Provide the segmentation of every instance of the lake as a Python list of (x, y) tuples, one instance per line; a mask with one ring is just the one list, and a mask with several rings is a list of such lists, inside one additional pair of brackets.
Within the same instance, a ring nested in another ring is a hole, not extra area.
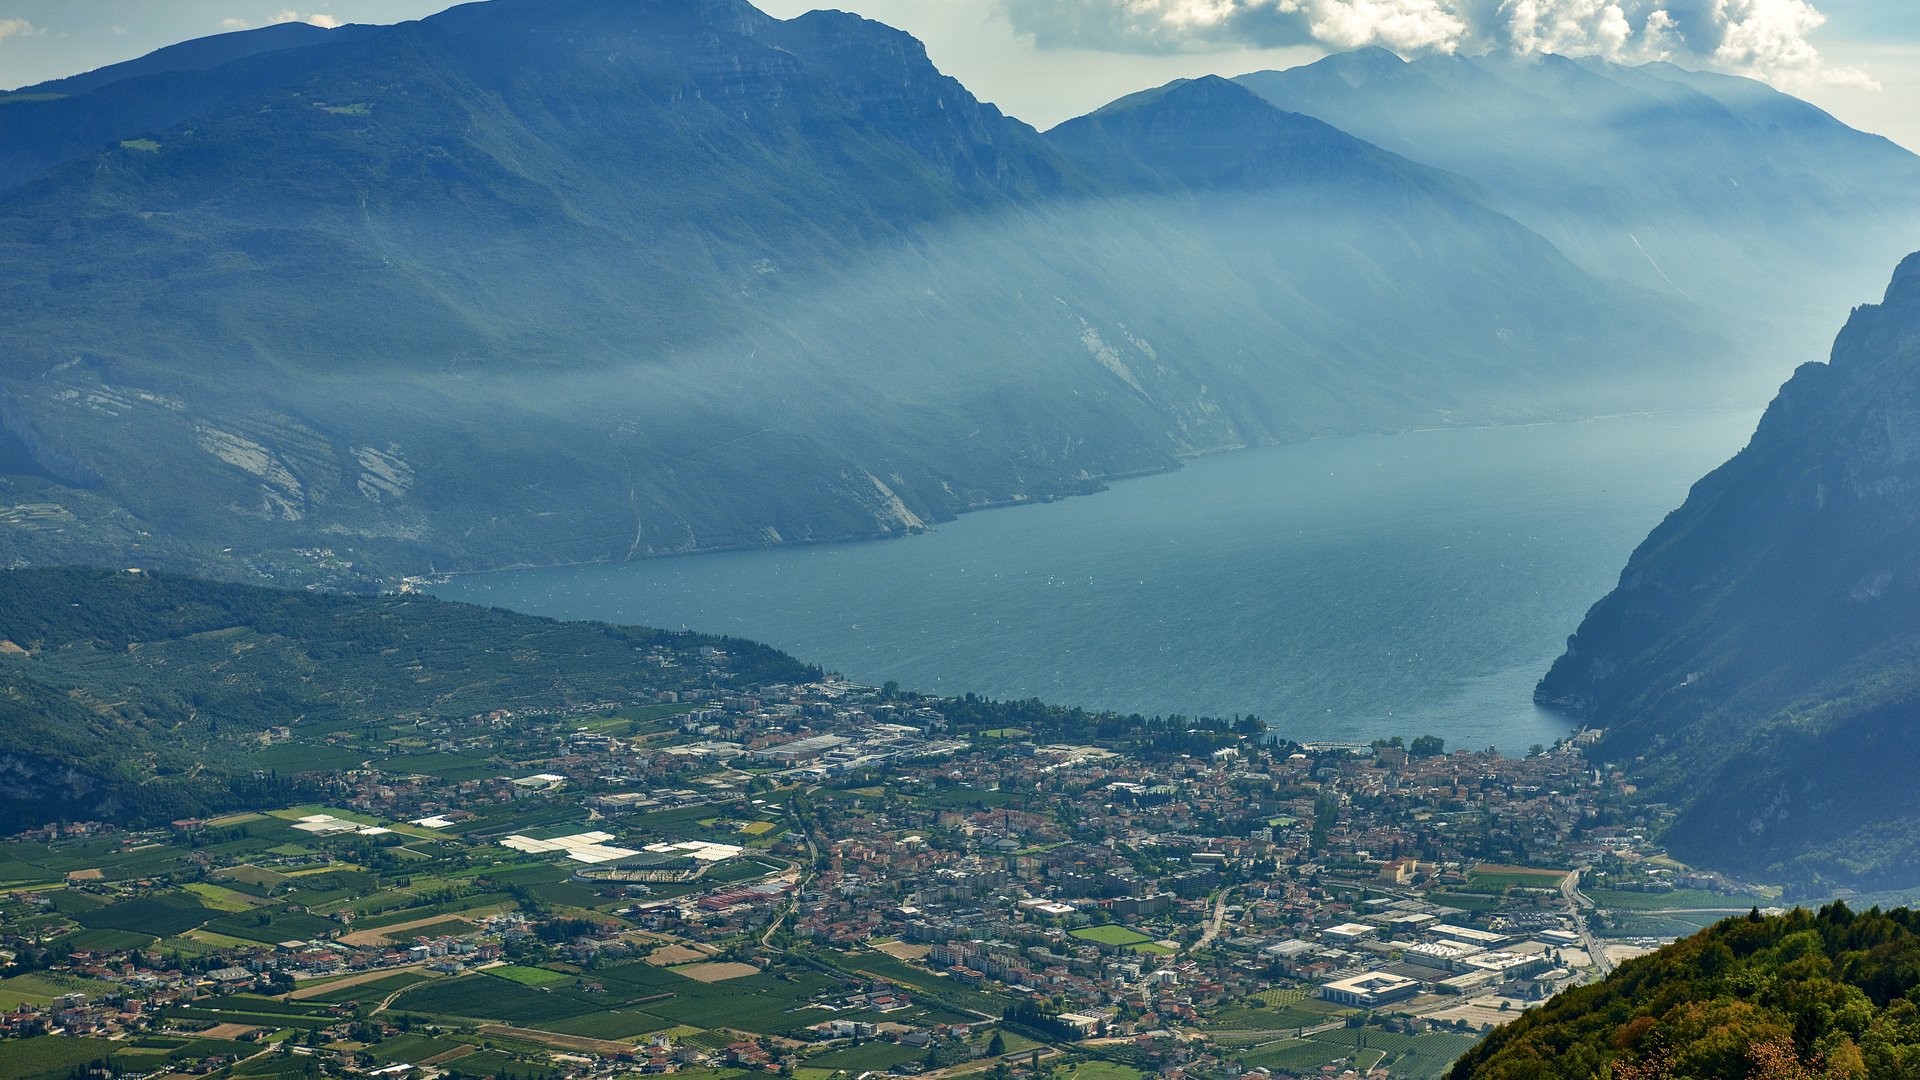
[(1568, 722), (1531, 705), (1531, 690), (1589, 606), (1611, 588), (1632, 549), (1685, 495), (1691, 484), (1745, 445), (1759, 414), (1747, 411), (1638, 416), (1569, 423), (1331, 439), (1201, 458), (1178, 472), (1124, 481), (1095, 496), (969, 515), (924, 535), (886, 541), (728, 553), (615, 565), (463, 576), (434, 590), (441, 596), (539, 614), (691, 629), (758, 639), (860, 681), (954, 695), (966, 692), (1149, 713), (1258, 714), (1280, 735), (1304, 741), (1440, 734), (1451, 748), (1498, 747), (1513, 754), (1566, 735)]

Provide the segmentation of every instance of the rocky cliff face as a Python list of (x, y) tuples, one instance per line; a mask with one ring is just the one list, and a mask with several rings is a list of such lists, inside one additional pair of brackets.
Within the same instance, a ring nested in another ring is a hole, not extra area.
[(1610, 728), (1600, 751), (1612, 760), (1634, 762), (1658, 794), (1684, 807), (1670, 840), (1682, 858), (1814, 886), (1837, 883), (1907, 886), (1920, 881), (1920, 814), (1910, 798), (1912, 766), (1920, 759), (1920, 255), (1901, 264), (1881, 304), (1857, 309), (1835, 343), (1830, 364), (1806, 365), (1784, 386), (1744, 452), (1704, 480), (1633, 556), (1616, 590), (1595, 606), (1539, 688), (1538, 697)]

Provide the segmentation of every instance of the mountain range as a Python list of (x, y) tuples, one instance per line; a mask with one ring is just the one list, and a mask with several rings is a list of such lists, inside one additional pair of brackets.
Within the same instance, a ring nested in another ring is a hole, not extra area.
[[(1370, 142), (1470, 179), (1510, 215), (1540, 233), (1588, 271), (1696, 304), (1739, 349), (1793, 364), (1823, 355), (1827, 327), (1883, 281), (1885, 269), (1913, 248), (1920, 169), (1914, 155), (1886, 139), (1861, 135), (1812, 105), (1749, 79), (1686, 70), (1666, 62), (1631, 67), (1591, 57), (1434, 54), (1409, 61), (1371, 47), (1286, 71), (1252, 73), (1237, 80), (1282, 108), (1316, 116)], [(1820, 275), (1802, 275), (1805, 264), (1824, 267)]]
[(1595, 605), (1541, 685), (1537, 697), (1608, 728), (1598, 752), (1646, 778), (1649, 798), (1667, 800), (1680, 812), (1665, 841), (1681, 859), (1794, 885), (1808, 896), (1838, 887), (1910, 888), (1920, 856), (1920, 814), (1909, 795), (1911, 764), (1920, 758), (1920, 619), (1920, 320), (1920, 254), (1902, 262), (1880, 304), (1858, 308), (1833, 346), (1830, 362), (1804, 365), (1780, 391), (1744, 452), (1704, 479), (1632, 556), (1615, 591)]
[[(961, 512), (1094, 490), (1108, 478), (1175, 467), (1188, 454), (1330, 434), (1563, 417), (1738, 397), (1785, 367), (1738, 330), (1770, 293), (1721, 314), (1702, 300), (1727, 291), (1725, 259), (1665, 259), (1673, 283), (1620, 271), (1613, 217), (1545, 213), (1495, 181), (1525, 166), (1546, 186), (1573, 181), (1519, 157), (1476, 163), (1376, 131), (1324, 100), (1278, 108), (1272, 79), (1196, 79), (1134, 96), (1043, 134), (973, 97), (904, 33), (840, 12), (777, 21), (739, 0), (490, 0), (396, 27), (272, 28), (184, 44), (128, 64), (0, 98), (0, 282), (12, 304), (0, 345), (0, 564), (125, 563), (352, 587), (423, 572), (614, 559), (911, 532)], [(1893, 182), (1920, 172), (1916, 158), (1752, 84), (1705, 82), (1719, 108), (1673, 108), (1648, 125), (1719, 149), (1714, 163), (1669, 178), (1684, 190), (1721, 165), (1745, 169), (1735, 211), (1707, 192), (1662, 205), (1712, 231), (1726, 214), (1798, 213), (1816, 191), (1821, 233), (1879, 244), (1911, 210)], [(1831, 279), (1854, 257), (1791, 235), (1740, 255), (1791, 290)], [(1760, 151), (1748, 129), (1771, 109), (1797, 121)], [(1608, 78), (1680, 87), (1695, 77), (1620, 68)], [(1620, 164), (1621, 173), (1681, 167), (1677, 152)], [(1326, 68), (1392, 68), (1369, 52)], [(1588, 159), (1613, 145), (1581, 133)]]

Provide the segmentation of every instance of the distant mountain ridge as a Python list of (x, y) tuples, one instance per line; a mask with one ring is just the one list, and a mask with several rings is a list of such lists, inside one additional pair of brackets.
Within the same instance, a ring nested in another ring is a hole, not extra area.
[(1190, 146), (1258, 132), (1263, 164), (1198, 159), (1109, 113), (1098, 139), (1034, 132), (937, 71), (911, 36), (840, 12), (776, 21), (739, 0), (491, 0), (404, 25), (246, 56), (204, 72), (152, 69), (68, 99), (0, 104), (14, 130), (137, 92), (166, 122), (0, 192), (0, 281), (15, 306), (0, 335), (0, 504), (16, 506), (0, 536), (0, 562), (99, 561), (349, 584), (413, 572), (606, 559), (903, 533), (971, 509), (1088, 491), (1105, 478), (1173, 467), (1183, 454), (1333, 433), (1585, 414), (1663, 401), (1715, 364), (1666, 361), (1715, 351), (1684, 305), (1595, 279), (1452, 177), (1273, 108), (1221, 81), (1169, 91), (1149, 114)]
[(1810, 894), (1837, 886), (1903, 888), (1920, 884), (1920, 814), (1909, 794), (1912, 765), (1920, 759), (1920, 254), (1904, 260), (1880, 304), (1858, 309), (1836, 341), (1829, 364), (1807, 364), (1784, 386), (1744, 452), (1697, 484), (1688, 499), (1636, 551), (1614, 592), (1596, 604), (1540, 686), (1537, 697), (1609, 728), (1599, 752), (1640, 772), (1651, 791), (1682, 809), (1667, 841), (1680, 858), (1767, 879), (1790, 881)]
[(1689, 71), (1661, 62), (1637, 67), (1561, 56), (1427, 56), (1409, 62), (1375, 47), (1333, 56), (1295, 69), (1248, 74), (1237, 80), (1282, 108), (1317, 117), (1382, 147), (1460, 175), (1480, 186), (1501, 210), (1539, 232), (1586, 270), (1693, 301), (1713, 324), (1751, 354), (1787, 366), (1823, 355), (1825, 330), (1859, 297), (1880, 285), (1886, 267), (1920, 243), (1920, 158), (1885, 139), (1853, 130), (1817, 108), (1751, 79)]

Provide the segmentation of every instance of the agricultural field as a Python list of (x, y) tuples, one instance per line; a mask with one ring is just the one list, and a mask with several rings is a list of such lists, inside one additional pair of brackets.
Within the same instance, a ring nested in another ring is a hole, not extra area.
[(409, 1034), (405, 1034), (385, 1039), (369, 1047), (369, 1052), (381, 1063), (402, 1063), (415, 1064), (459, 1049), (466, 1044), (451, 1039)]
[(58, 939), (58, 945), (73, 950), (89, 950), (113, 952), (142, 948), (156, 940), (155, 935), (124, 930), (106, 929), (83, 929)]
[(511, 1056), (503, 1052), (485, 1049), (444, 1066), (450, 1077), (461, 1078), (494, 1077), (498, 1080), (545, 1080), (558, 1074), (558, 1070), (552, 1066), (532, 1063)]
[(481, 975), (468, 975), (423, 984), (404, 990), (391, 1007), (394, 1011), (455, 1018), (468, 1018), (509, 1024), (515, 1026), (537, 1026), (541, 1023), (585, 1014), (594, 1010), (594, 1005), (564, 993), (541, 992), (505, 979)]
[(1472, 868), (1468, 875), (1472, 884), (1477, 887), (1504, 888), (1508, 887), (1558, 889), (1571, 871), (1490, 864), (1481, 864)]
[(307, 1030), (330, 1025), (334, 1020), (324, 1003), (290, 1002), (248, 995), (234, 995), (217, 999), (165, 1007), (162, 1014), (173, 1020), (209, 1025), (234, 1024), (259, 1027), (272, 1031), (287, 1029)]
[(260, 909), (249, 913), (229, 915), (206, 921), (201, 928), (207, 932), (247, 941), (270, 944), (293, 940), (307, 940), (324, 936), (339, 928), (337, 923), (311, 915), (279, 909)]
[[(1071, 1070), (1059, 1075), (1061, 1080), (1143, 1080), (1146, 1074), (1130, 1066), (1112, 1062), (1095, 1060), (1077, 1063)], [(1009, 1051), (1014, 1049), (1009, 1039)]]
[(1679, 889), (1663, 892), (1644, 892), (1595, 888), (1582, 891), (1600, 907), (1626, 911), (1674, 911), (1690, 909), (1720, 909), (1724, 911), (1742, 910), (1767, 903), (1747, 895), (1732, 895), (1696, 889)]
[(112, 985), (72, 975), (44, 972), (19, 975), (0, 981), (0, 1009), (13, 1009), (21, 1004), (47, 1005), (59, 996), (70, 993), (81, 993), (96, 995), (112, 990)]
[(383, 771), (399, 774), (421, 774), (435, 776), (452, 781), (479, 779), (504, 775), (512, 771), (512, 765), (504, 763), (494, 763), (482, 758), (449, 753), (413, 753), (390, 757), (378, 763)]
[(1369, 1026), (1334, 1030), (1262, 1044), (1239, 1054), (1238, 1059), (1246, 1068), (1263, 1067), (1277, 1071), (1312, 1072), (1342, 1061), (1362, 1070), (1384, 1066), (1396, 1080), (1442, 1080), (1456, 1060), (1479, 1041), (1474, 1036), (1445, 1033), (1407, 1035)]
[(203, 905), (193, 894), (182, 891), (156, 894), (110, 904), (76, 916), (75, 921), (88, 929), (110, 929), (162, 936), (174, 936), (188, 930), (200, 927), (221, 913)]
[(266, 902), (263, 898), (208, 882), (195, 882), (182, 886), (186, 891), (192, 893), (203, 906), (222, 912), (235, 913), (247, 911)]
[(610, 1009), (541, 1025), (541, 1029), (558, 1033), (612, 1041), (625, 1040), (662, 1031), (672, 1030), (680, 1026), (671, 1021), (638, 1009)]
[(1280, 1032), (1315, 1026), (1354, 1013), (1353, 1009), (1322, 1000), (1303, 996), (1283, 1006), (1262, 1008), (1238, 1006), (1222, 1009), (1210, 1018), (1209, 1027), (1218, 1032)]
[(6, 1043), (5, 1053), (0, 1053), (0, 1080), (64, 1080), (75, 1067), (106, 1060), (119, 1048), (117, 1044), (101, 1040), (73, 1038), (62, 1036), (44, 1036)]
[(364, 1002), (384, 1000), (388, 995), (422, 982), (429, 981), (429, 977), (417, 972), (402, 972), (362, 982), (358, 980), (315, 988), (316, 992), (296, 998), (318, 1004), (336, 1004), (344, 1002)]

